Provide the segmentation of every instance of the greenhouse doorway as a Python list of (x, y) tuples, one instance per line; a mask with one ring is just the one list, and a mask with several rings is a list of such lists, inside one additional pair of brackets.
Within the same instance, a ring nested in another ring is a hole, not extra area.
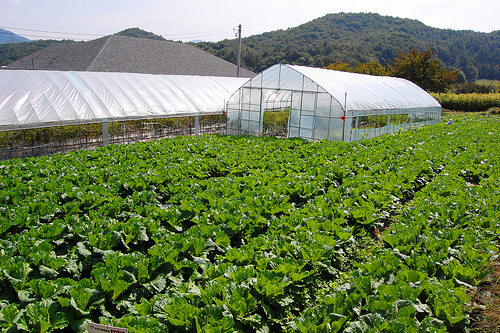
[(271, 136), (285, 138), (288, 136), (288, 127), (292, 97), (292, 93), (287, 91), (273, 90), (265, 90), (263, 93), (265, 97), (263, 115), (262, 136)]

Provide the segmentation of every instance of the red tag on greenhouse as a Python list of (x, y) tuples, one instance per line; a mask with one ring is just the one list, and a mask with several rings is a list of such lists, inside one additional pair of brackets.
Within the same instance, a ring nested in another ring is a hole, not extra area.
[(345, 121), (347, 119), (345, 118), (347, 117), (343, 116), (340, 118)]

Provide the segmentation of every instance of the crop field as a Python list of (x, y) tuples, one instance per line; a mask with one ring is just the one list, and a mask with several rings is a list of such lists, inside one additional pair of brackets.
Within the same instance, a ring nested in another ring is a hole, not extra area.
[(500, 93), (465, 93), (461, 94), (449, 93), (433, 93), (432, 96), (437, 99), (443, 108), (451, 110), (471, 112), (486, 111), (500, 108)]
[(0, 329), (5, 332), (85, 332), (89, 321), (127, 329), (133, 332), (465, 332), (472, 324), (475, 305), (471, 296), (489, 272), (490, 263), (499, 260), (500, 232), (500, 115), (454, 115), (452, 121), (353, 143), (331, 142), (310, 143), (301, 139), (258, 138), (217, 135), (171, 139), (1, 162), (0, 170)]

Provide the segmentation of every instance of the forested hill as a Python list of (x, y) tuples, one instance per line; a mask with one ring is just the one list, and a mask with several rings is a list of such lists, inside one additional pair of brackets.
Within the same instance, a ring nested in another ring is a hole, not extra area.
[(114, 34), (116, 35), (130, 37), (140, 38), (144, 38), (156, 40), (162, 40), (166, 41), (166, 39), (160, 35), (154, 34), (155, 33), (145, 31), (139, 28), (129, 28)]
[[(0, 65), (6, 65), (43, 48), (51, 45), (55, 43), (66, 42), (75, 42), (71, 40), (35, 40), (35, 41), (12, 43), (6, 43), (0, 44)], [(114, 34), (116, 35), (139, 38), (144, 38), (158, 40), (167, 40), (159, 35), (136, 28), (129, 28)]]
[[(378, 62), (384, 65), (391, 63), (399, 51), (407, 52), (413, 48), (421, 52), (431, 48), (446, 68), (462, 70), (470, 81), (476, 78), (493, 79), (500, 79), (500, 30), (489, 33), (481, 33), (470, 31), (431, 28), (416, 20), (404, 19), (370, 13), (339, 13), (324, 16), (297, 27), (250, 36), (242, 39), (242, 66), (253, 71), (258, 72), (276, 63), (286, 63), (322, 67), (333, 62), (341, 61), (355, 65), (359, 62)], [(214, 43), (206, 42), (196, 43), (197, 46), (229, 61), (236, 63), (237, 39), (232, 39)]]

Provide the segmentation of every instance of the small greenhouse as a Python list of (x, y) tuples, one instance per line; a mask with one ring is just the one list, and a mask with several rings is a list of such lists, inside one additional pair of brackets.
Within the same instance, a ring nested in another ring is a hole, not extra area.
[(227, 133), (234, 135), (246, 134), (256, 136), (263, 136), (263, 120), (265, 112), (285, 111), (289, 112), (287, 137), (300, 137), (313, 141), (326, 139), (333, 140), (353, 141), (391, 133), (412, 125), (434, 124), (440, 122), (441, 106), (432, 96), (415, 84), (407, 80), (399, 78), (367, 75), (291, 65), (278, 64), (263, 71), (240, 87), (227, 101)]

